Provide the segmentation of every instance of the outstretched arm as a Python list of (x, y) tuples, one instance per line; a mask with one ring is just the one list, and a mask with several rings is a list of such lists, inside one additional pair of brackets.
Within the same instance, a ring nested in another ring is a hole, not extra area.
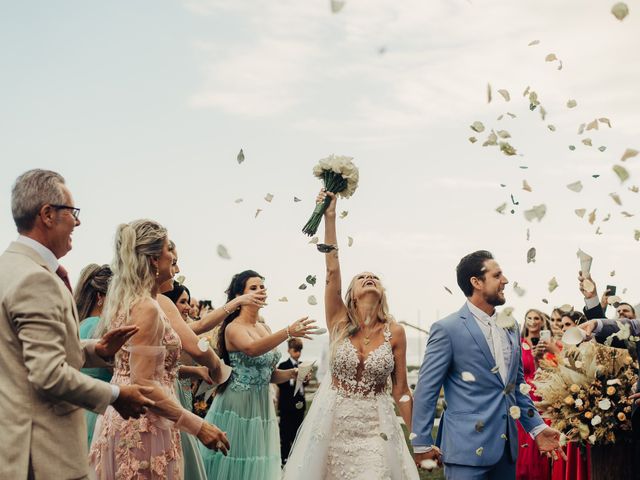
[(222, 323), (225, 318), (232, 312), (238, 309), (242, 306), (249, 305), (254, 305), (263, 308), (266, 304), (266, 291), (261, 291), (257, 292), (253, 292), (236, 297), (222, 306), (215, 309), (209, 312), (201, 319), (187, 324), (193, 331), (197, 335), (205, 333), (213, 329)]
[(295, 322), (291, 325), (276, 332), (257, 339), (251, 336), (245, 328), (235, 322), (231, 322), (226, 328), (225, 335), (229, 351), (241, 351), (247, 355), (252, 357), (256, 357), (268, 352), (287, 340), (288, 336), (294, 337), (312, 339), (308, 335), (316, 329), (315, 320), (309, 320), (308, 317), (303, 317)]
[[(331, 331), (336, 321), (347, 315), (347, 310), (342, 298), (341, 276), (338, 252), (337, 248), (325, 254), (326, 272), (325, 299), (325, 312), (328, 330)], [(327, 196), (332, 199), (324, 214), (325, 235), (324, 240), (325, 244), (337, 246), (336, 219), (336, 206), (337, 200), (335, 194), (322, 190), (317, 198), (317, 203), (322, 203)]]

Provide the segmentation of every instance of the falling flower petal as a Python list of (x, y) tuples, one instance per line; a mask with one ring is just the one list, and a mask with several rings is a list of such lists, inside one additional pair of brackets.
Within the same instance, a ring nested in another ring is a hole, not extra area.
[(573, 108), (577, 106), (577, 103), (575, 99), (571, 99), (567, 101), (567, 107), (569, 108)]
[(640, 230), (635, 230), (634, 233), (634, 238), (636, 241), (640, 241)]
[(317, 301), (314, 295), (310, 295), (307, 300), (307, 302), (311, 305), (317, 305)]
[(475, 376), (470, 372), (464, 371), (461, 373), (461, 377), (464, 382), (474, 382), (476, 381)]
[(548, 62), (554, 61), (558, 59), (554, 53), (550, 53), (545, 57), (545, 61)]
[(294, 203), (301, 202), (301, 199), (297, 197), (294, 196)]
[(506, 202), (502, 204), (495, 209), (499, 214), (504, 214), (507, 206), (507, 204)]
[(267, 193), (265, 197), (264, 196), (265, 201), (270, 202), (271, 202), (274, 196), (270, 193)]
[(317, 236), (313, 236), (315, 237), (312, 237), (308, 243), (311, 244), (317, 244), (319, 240)]
[(237, 155), (237, 162), (240, 164), (244, 162), (245, 160), (245, 156), (242, 148)]
[(478, 447), (480, 448), (476, 449), (476, 455), (478, 456), (482, 456), (483, 452), (483, 447)]
[[(412, 431), (409, 435), (409, 440), (413, 440), (413, 439), (417, 438), (417, 434), (416, 434), (413, 432)], [(434, 461), (433, 462), (437, 464), (436, 465), (438, 464)]]
[(629, 13), (629, 9), (625, 2), (619, 2), (612, 6), (611, 12), (618, 20), (622, 21)]
[(288, 302), (288, 298), (285, 296), (280, 298), (277, 300), (280, 302)]
[(520, 297), (524, 296), (526, 293), (525, 289), (519, 286), (517, 282), (514, 282), (513, 287), (515, 293)]
[(516, 118), (516, 115), (510, 112), (507, 112), (507, 116), (508, 115), (512, 118)]
[(578, 193), (583, 189), (583, 185), (582, 185), (581, 181), (577, 181), (567, 185), (567, 188), (572, 191)]
[(527, 255), (527, 263), (535, 263), (536, 259), (536, 248), (534, 247), (532, 247), (528, 250)]
[(468, 139), (471, 143), (475, 143), (477, 142), (477, 138), (473, 136), (469, 137)]
[(629, 174), (627, 170), (623, 167), (619, 165), (614, 165), (613, 168), (614, 173), (617, 175), (621, 182), (622, 183), (629, 179)]
[(487, 140), (481, 145), (484, 147), (489, 146), (493, 146), (497, 145), (497, 135), (492, 131), (487, 138)]
[(331, 12), (335, 14), (340, 12), (344, 6), (345, 6), (346, 2), (345, 0), (330, 0), (330, 2)]
[(482, 122), (478, 121), (476, 121), (469, 127), (473, 130), (479, 133), (483, 132), (485, 129), (485, 128)]
[(596, 219), (596, 213), (597, 209), (594, 209), (593, 211), (589, 213), (588, 220), (589, 223), (593, 225)]
[(632, 158), (638, 155), (638, 150), (627, 148), (623, 154), (621, 158), (621, 161), (625, 161), (630, 158)]
[(622, 203), (620, 197), (617, 193), (613, 192), (609, 194), (609, 195), (617, 205), (622, 205)]
[(598, 146), (598, 150), (601, 152), (603, 152), (608, 148), (605, 146), (601, 146), (599, 148)]
[(524, 395), (528, 395), (531, 390), (531, 386), (527, 383), (521, 383), (519, 386), (519, 391)]
[(239, 198), (235, 200), (234, 203), (238, 204), (243, 202), (243, 199), (241, 198)]
[(220, 244), (220, 245), (217, 246), (217, 253), (219, 257), (225, 259), (229, 259), (231, 258), (226, 247)]
[(519, 407), (514, 405), (510, 407), (509, 412), (510, 416), (515, 420), (519, 419), (521, 415), (521, 411)]
[(569, 145), (569, 150), (574, 151), (576, 148), (574, 145)]
[(582, 140), (583, 145), (592, 146), (592, 140), (590, 138), (586, 138)]
[(304, 283), (302, 283), (298, 288), (298, 289), (303, 290), (305, 290), (307, 287), (308, 286)]
[(609, 119), (605, 117), (603, 117), (598, 119), (599, 122), (608, 125), (609, 128), (612, 128), (611, 123)]
[(504, 130), (499, 130), (497, 133), (497, 135), (501, 138), (505, 139), (507, 138), (511, 138), (511, 136), (508, 131)]
[(527, 221), (531, 221), (536, 218), (539, 222), (545, 215), (546, 213), (546, 206), (543, 204), (532, 207), (531, 209), (524, 211), (524, 216)]
[(344, 219), (348, 214), (348, 211), (342, 211), (339, 216), (340, 219)]
[(537, 45), (540, 43), (540, 40), (535, 40), (531, 41), (528, 45), (528, 46), (532, 46)]
[(490, 84), (487, 84), (487, 103), (491, 103), (492, 99), (492, 89)]
[(532, 188), (531, 187), (526, 180), (523, 180), (523, 184), (522, 189), (529, 192), (532, 192)]
[(176, 282), (181, 285), (183, 284), (185, 280), (185, 276), (184, 275), (180, 275), (176, 278)]
[(578, 135), (581, 135), (583, 133), (586, 126), (585, 122), (584, 124), (583, 122), (579, 127), (578, 131)]
[(621, 214), (626, 217), (629, 218), (629, 217), (633, 217), (635, 215), (633, 214), (632, 214), (626, 211), (622, 211)]
[(633, 192), (634, 193), (638, 193), (640, 191), (640, 187), (639, 187), (635, 185), (630, 187), (629, 186), (629, 191)]
[(316, 284), (317, 280), (315, 275), (308, 275), (306, 278), (306, 282), (313, 286)]
[(255, 216), (254, 214), (254, 218), (258, 218), (257, 217), (260, 213), (263, 210), (258, 208), (256, 211)]
[(453, 292), (446, 286), (444, 286), (444, 288), (449, 294), (453, 294)]
[(516, 149), (507, 142), (499, 142), (500, 149), (505, 155), (510, 156), (516, 155), (517, 152)]
[(546, 113), (546, 109), (542, 106), (540, 106), (540, 113), (542, 121), (545, 121), (547, 112)]
[(555, 276), (548, 282), (548, 290), (549, 292), (553, 292), (558, 286), (558, 283)]
[(347, 243), (349, 248), (350, 247), (353, 245), (353, 241), (354, 241), (352, 237), (349, 236), (347, 237), (348, 241)]
[(582, 208), (581, 209), (577, 209), (573, 211), (576, 213), (577, 217), (578, 216), (581, 218), (583, 218), (586, 212), (586, 209)]
[(588, 123), (586, 127), (587, 132), (588, 131), (592, 129), (599, 130), (599, 126), (598, 121), (599, 120), (595, 119), (594, 120)]
[(546, 126), (550, 131), (554, 132), (556, 131), (556, 127), (554, 125), (550, 124)]
[(509, 102), (510, 100), (510, 95), (508, 91), (504, 89), (502, 89), (498, 90), (498, 92), (504, 99), (505, 101)]

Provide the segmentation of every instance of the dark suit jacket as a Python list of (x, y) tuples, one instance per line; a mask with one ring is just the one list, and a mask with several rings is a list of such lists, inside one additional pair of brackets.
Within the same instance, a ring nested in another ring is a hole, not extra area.
[(595, 319), (602, 319), (606, 318), (604, 310), (603, 310), (601, 305), (598, 301), (598, 304), (592, 308), (588, 309), (587, 310), (586, 305), (583, 309), (583, 311), (588, 320)]
[[(293, 393), (295, 387), (291, 385), (289, 381), (278, 384), (279, 392), (279, 408), (281, 413), (289, 413), (296, 412), (303, 413), (305, 410), (305, 399), (303, 394), (299, 392), (294, 396)], [(294, 368), (293, 362), (289, 359), (278, 365), (278, 369), (286, 370)], [(303, 408), (298, 410), (295, 406), (298, 402), (302, 402)]]

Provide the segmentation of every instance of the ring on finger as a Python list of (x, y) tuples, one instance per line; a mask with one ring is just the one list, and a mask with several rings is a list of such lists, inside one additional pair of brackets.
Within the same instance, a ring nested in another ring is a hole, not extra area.
[(218, 441), (215, 446), (217, 450), (218, 449), (221, 449), (223, 447), (223, 443), (222, 441)]

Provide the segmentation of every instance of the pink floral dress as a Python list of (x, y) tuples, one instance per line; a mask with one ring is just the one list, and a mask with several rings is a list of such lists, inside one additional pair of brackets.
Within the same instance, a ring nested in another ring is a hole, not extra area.
[[(98, 423), (89, 455), (90, 463), (98, 479), (103, 480), (121, 479), (158, 480), (163, 479), (178, 480), (182, 478), (182, 455), (179, 432), (172, 422), (151, 412), (142, 415), (137, 419), (125, 420), (110, 406)], [(157, 341), (148, 346), (123, 347), (116, 356), (114, 372), (111, 383), (118, 384), (142, 383), (136, 378), (135, 372), (137, 367), (131, 368), (132, 363), (140, 362), (145, 363), (145, 372), (153, 371), (151, 378), (146, 379), (163, 388), (174, 398), (174, 382), (177, 376), (178, 362), (181, 350), (180, 338), (169, 324), (158, 305), (159, 312)], [(119, 315), (112, 327), (118, 327), (125, 323), (125, 315)]]

